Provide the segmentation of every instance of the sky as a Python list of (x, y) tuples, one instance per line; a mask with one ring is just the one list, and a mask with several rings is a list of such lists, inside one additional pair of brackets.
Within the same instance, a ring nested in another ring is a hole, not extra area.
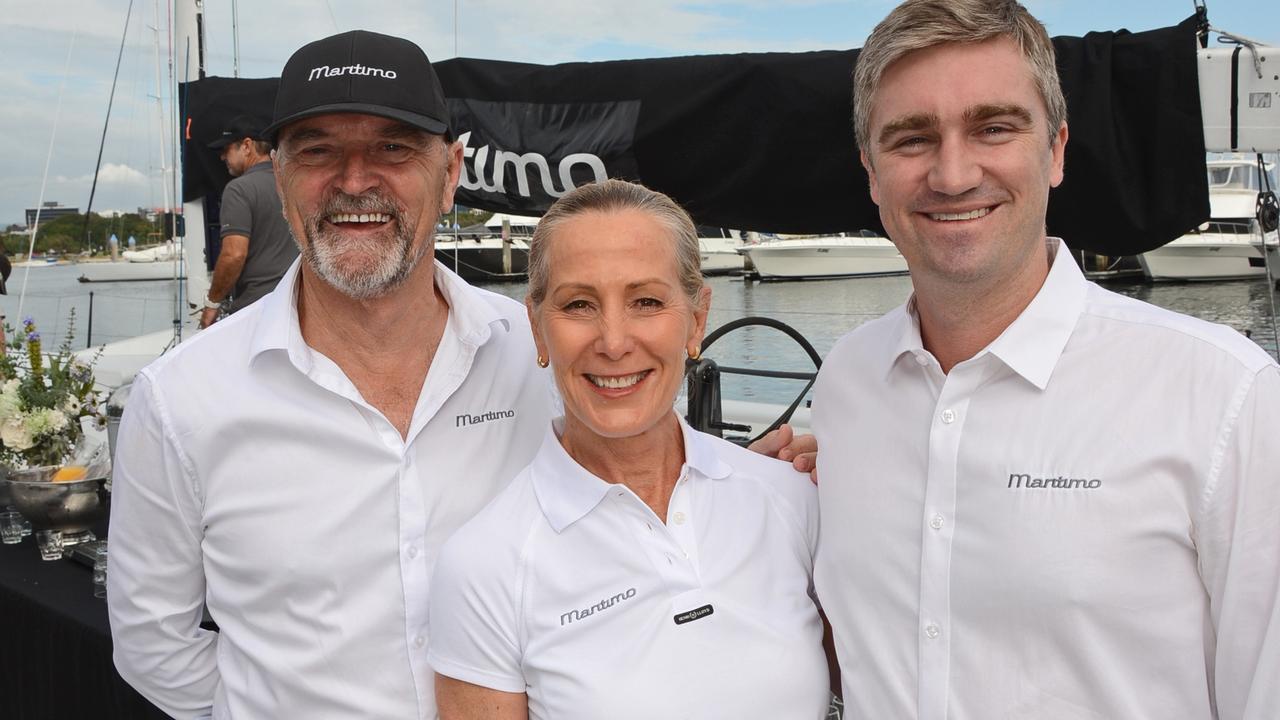
[[(537, 63), (608, 60), (738, 52), (795, 52), (859, 47), (872, 28), (897, 2), (890, 0), (415, 0), (406, 3), (374, 0), (222, 0), (205, 0), (209, 75), (236, 75), (234, 40), (238, 35), (240, 77), (275, 77), (291, 53), (306, 42), (337, 32), (360, 28), (411, 38), (435, 61), (459, 56)], [(162, 169), (173, 161), (160, 129), (168, 124), (156, 99), (158, 74), (167, 100), (166, 0), (135, 0), (125, 33), (127, 0), (0, 0), (0, 228), (23, 221), (23, 210), (45, 200), (85, 209), (105, 121), (108, 126), (93, 209), (125, 211), (172, 204), (172, 186)], [(1194, 12), (1193, 0), (1022, 0), (1054, 35), (1082, 35), (1090, 31), (1125, 29), (1135, 32), (1177, 24)], [(1273, 0), (1208, 0), (1211, 26), (1271, 45), (1280, 45), (1280, 3)], [(108, 102), (122, 35), (124, 46), (116, 92), (108, 121)]]

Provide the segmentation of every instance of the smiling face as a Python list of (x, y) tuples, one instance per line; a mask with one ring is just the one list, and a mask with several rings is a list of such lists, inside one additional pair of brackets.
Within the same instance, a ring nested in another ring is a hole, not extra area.
[(1049, 189), (1062, 181), (1066, 123), (1051, 133), (1046, 120), (1046, 110), (1026, 60), (1012, 39), (1001, 37), (978, 43), (946, 44), (910, 53), (889, 66), (882, 77), (871, 108), (869, 148), (861, 157), (871, 179), (871, 193), (888, 234), (907, 260), (917, 290), (930, 283), (973, 284), (989, 287), (1012, 283), (1038, 287), (1048, 269), (1044, 225)]
[(435, 224), (442, 212), (451, 206), (461, 161), (461, 146), (448, 146), (442, 138), (393, 120), (369, 115), (335, 114), (303, 119), (283, 129), (274, 159), (277, 184), (286, 216), (310, 272), (344, 294), (357, 299), (380, 297), (400, 286), (432, 251)]
[(546, 296), (537, 308), (530, 304), (529, 313), (539, 353), (549, 360), (566, 409), (565, 439), (636, 437), (652, 430), (671, 415), (673, 402), (683, 378), (685, 353), (701, 344), (711, 293), (705, 286), (692, 301), (681, 287), (671, 230), (647, 212), (630, 210), (590, 211), (566, 219), (557, 227), (548, 249), (549, 273)]

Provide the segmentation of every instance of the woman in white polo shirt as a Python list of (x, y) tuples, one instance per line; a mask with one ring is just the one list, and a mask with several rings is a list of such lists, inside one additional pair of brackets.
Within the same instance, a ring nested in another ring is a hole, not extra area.
[(535, 460), (486, 508), (445, 544), (430, 588), (430, 651), (441, 718), (754, 718), (818, 720), (826, 713), (830, 688), (819, 613), (812, 597), (811, 572), (818, 527), (816, 492), (806, 476), (779, 462), (690, 429), (671, 407), (683, 377), (686, 353), (697, 358), (711, 296), (700, 275), (696, 231), (687, 214), (666, 196), (631, 183), (611, 180), (572, 191), (552, 206), (538, 227), (530, 247), (528, 309), (542, 366), (551, 365), (566, 413), (553, 423)]

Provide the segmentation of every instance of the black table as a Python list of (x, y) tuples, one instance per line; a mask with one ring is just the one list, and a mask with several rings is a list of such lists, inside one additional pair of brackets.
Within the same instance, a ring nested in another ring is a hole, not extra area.
[(16, 545), (0, 545), (0, 718), (7, 720), (163, 719), (167, 717), (124, 682), (114, 670), (106, 602), (93, 596), (92, 569), (71, 560), (42, 561), (32, 535)]

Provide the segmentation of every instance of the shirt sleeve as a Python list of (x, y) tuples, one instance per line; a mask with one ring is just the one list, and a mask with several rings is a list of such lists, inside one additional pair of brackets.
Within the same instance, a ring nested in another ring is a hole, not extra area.
[[(475, 523), (467, 526), (446, 543), (438, 560), (430, 586), (428, 625), (428, 661), (436, 673), (472, 684), (505, 692), (523, 693), (527, 686), (521, 667), (521, 651), (517, 631), (518, 622), (516, 588), (519, 582), (518, 563), (508, 561), (505, 553), (495, 552), (485, 538), (467, 539)], [(489, 551), (482, 555), (476, 548), (484, 548)]]
[(219, 214), (221, 226), (220, 237), (234, 234), (252, 238), (252, 208), (243, 183), (229, 182), (224, 189)]
[(1217, 636), (1213, 670), (1217, 707), (1221, 720), (1260, 720), (1274, 717), (1280, 702), (1280, 435), (1280, 367), (1266, 366), (1239, 392), (1238, 413), (1227, 420), (1218, 449), (1220, 454), (1216, 479), (1212, 477), (1204, 513), (1196, 537), (1201, 573), (1211, 601), (1211, 613)]
[(200, 629), (206, 587), (202, 567), (200, 505), (181, 454), (166, 429), (166, 413), (157, 392), (145, 374), (139, 374), (119, 429), (113, 476), (108, 582), (108, 605), (116, 669), (135, 689), (174, 718), (209, 718), (220, 680), (216, 659), (217, 633)]

